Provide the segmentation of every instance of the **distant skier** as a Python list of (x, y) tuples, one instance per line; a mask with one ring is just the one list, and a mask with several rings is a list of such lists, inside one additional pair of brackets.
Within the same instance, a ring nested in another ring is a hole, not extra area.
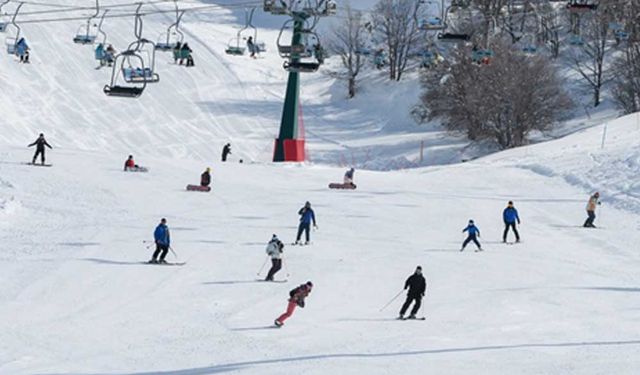
[(250, 57), (255, 59), (256, 57), (257, 47), (254, 42), (252, 37), (250, 36), (249, 36), (246, 43), (248, 51), (250, 52)]
[(105, 62), (106, 60), (108, 66), (111, 67), (114, 61), (115, 55), (116, 55), (116, 51), (113, 45), (109, 44), (106, 49), (105, 52)]
[(281, 269), (282, 265), (282, 256), (284, 245), (278, 238), (274, 233), (272, 238), (269, 242), (266, 249), (266, 253), (271, 257), (272, 266), (267, 275), (264, 281), (274, 281), (274, 275)]
[(193, 66), (193, 60), (188, 58), (192, 55), (191, 54), (192, 50), (191, 49), (188, 44), (189, 43), (185, 43), (181, 46), (179, 54), (180, 59), (179, 61), (179, 65), (182, 65), (186, 60), (186, 67)]
[(208, 187), (209, 186), (211, 182), (211, 178), (210, 173), (211, 169), (208, 167), (201, 175), (201, 180), (200, 185), (204, 187)]
[(588, 216), (583, 226), (586, 227), (591, 228), (595, 228), (595, 225), (593, 223), (596, 217), (595, 213), (596, 207), (596, 206), (601, 204), (599, 200), (600, 195), (599, 192), (595, 192), (589, 199), (586, 208)]
[(305, 232), (305, 245), (310, 243), (310, 228), (311, 222), (316, 229), (317, 227), (314, 211), (311, 208), (311, 204), (307, 201), (304, 207), (300, 209), (298, 213), (300, 216), (300, 221), (299, 225), (296, 239), (295, 244), (301, 244), (300, 240), (303, 232)]
[(182, 45), (180, 42), (176, 42), (176, 43), (173, 50), (174, 63), (177, 64), (180, 58)]
[(416, 314), (421, 306), (421, 301), (425, 294), (426, 288), (426, 283), (425, 279), (422, 275), (422, 267), (418, 265), (415, 271), (405, 282), (404, 289), (408, 291), (406, 300), (401, 309), (399, 315), (399, 319), (404, 319), (404, 315), (413, 301), (416, 301), (408, 319), (416, 319)]
[(478, 240), (477, 238), (480, 237), (480, 231), (475, 225), (473, 220), (469, 220), (468, 226), (461, 232), (466, 232), (468, 233), (468, 237), (463, 241), (462, 247), (460, 251), (464, 251), (464, 250), (468, 243), (472, 241), (476, 244), (477, 248), (476, 252), (477, 251), (482, 251), (481, 245)]
[(230, 143), (228, 143), (223, 147), (222, 154), (222, 162), (226, 162), (227, 160), (228, 155), (232, 153), (231, 151), (231, 147)]
[(520, 220), (517, 209), (514, 206), (513, 202), (509, 200), (508, 205), (503, 212), (503, 219), (505, 226), (503, 234), (503, 243), (507, 243), (507, 238), (508, 232), (511, 227), (514, 233), (516, 238), (516, 242), (520, 242), (520, 237), (516, 227), (516, 222), (519, 226)]
[(106, 58), (105, 60), (106, 55), (105, 48), (103, 43), (98, 43), (95, 49), (95, 59), (99, 61), (100, 67), (104, 66), (106, 63)]
[(312, 290), (313, 284), (310, 280), (306, 283), (301, 285), (290, 291), (289, 295), (290, 295), (286, 312), (279, 317), (274, 321), (275, 325), (279, 327), (283, 325), (285, 320), (289, 318), (293, 313), (296, 307), (304, 308), (305, 304), (305, 299), (309, 294)]
[(135, 162), (132, 155), (129, 155), (124, 165), (124, 171), (135, 170), (139, 169), (140, 168)]
[(51, 149), (53, 148), (47, 143), (47, 142), (44, 137), (43, 133), (40, 133), (38, 138), (33, 143), (28, 145), (28, 147), (36, 146), (36, 151), (34, 155), (32, 160), (32, 164), (35, 164), (37, 157), (40, 156), (41, 160), (41, 164), (44, 165), (45, 163), (45, 146)]
[(351, 168), (345, 173), (344, 178), (344, 184), (347, 185), (353, 185), (354, 174), (355, 172), (354, 168)]
[(162, 217), (160, 224), (156, 228), (154, 232), (154, 238), (156, 246), (156, 249), (149, 263), (157, 264), (166, 264), (165, 258), (169, 250), (170, 244), (170, 234), (168, 226), (166, 224), (166, 219)]

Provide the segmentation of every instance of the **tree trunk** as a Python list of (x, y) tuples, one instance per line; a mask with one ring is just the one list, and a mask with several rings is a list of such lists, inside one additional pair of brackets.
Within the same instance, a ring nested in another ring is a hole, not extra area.
[(355, 95), (355, 90), (356, 82), (355, 77), (351, 75), (348, 80), (348, 92), (349, 98), (353, 98)]

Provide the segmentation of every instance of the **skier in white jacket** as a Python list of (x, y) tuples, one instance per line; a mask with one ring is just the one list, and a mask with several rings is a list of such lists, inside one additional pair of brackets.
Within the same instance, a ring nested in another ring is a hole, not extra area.
[(266, 249), (266, 253), (271, 257), (272, 266), (267, 275), (264, 281), (274, 281), (274, 275), (281, 269), (282, 265), (282, 256), (284, 245), (278, 238), (276, 234), (273, 234), (272, 238), (269, 242)]

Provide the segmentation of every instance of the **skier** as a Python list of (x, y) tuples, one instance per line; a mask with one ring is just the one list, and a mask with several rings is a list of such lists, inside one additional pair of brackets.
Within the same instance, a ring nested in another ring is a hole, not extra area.
[(204, 187), (208, 187), (210, 185), (211, 181), (210, 170), (211, 170), (208, 166), (205, 171), (201, 175), (201, 181), (200, 185)]
[(517, 209), (514, 206), (513, 202), (509, 200), (508, 205), (503, 212), (503, 219), (505, 227), (503, 234), (503, 243), (507, 243), (507, 238), (508, 232), (511, 227), (514, 233), (516, 238), (516, 242), (520, 242), (520, 237), (516, 227), (516, 221), (519, 226), (520, 220)]
[(105, 52), (105, 60), (107, 63), (108, 67), (111, 67), (114, 61), (115, 55), (116, 55), (116, 51), (113, 45), (109, 44)]
[(310, 240), (310, 226), (312, 222), (315, 229), (317, 226), (314, 212), (311, 208), (311, 204), (307, 201), (304, 207), (299, 210), (298, 214), (301, 216), (296, 239), (295, 244), (301, 244), (300, 239), (304, 230), (306, 240), (305, 245), (309, 244)]
[(248, 51), (250, 52), (250, 57), (255, 59), (256, 57), (257, 48), (251, 36), (249, 36), (246, 43)]
[(174, 63), (177, 64), (179, 59), (180, 59), (181, 49), (182, 46), (180, 42), (176, 42), (176, 43), (173, 50)]
[(169, 250), (170, 244), (170, 234), (168, 226), (166, 224), (166, 219), (162, 217), (160, 224), (156, 228), (154, 232), (154, 238), (156, 245), (156, 249), (152, 256), (152, 258), (148, 263), (157, 264), (166, 264), (165, 258)]
[(266, 253), (271, 257), (272, 266), (267, 275), (264, 281), (274, 281), (274, 275), (281, 269), (282, 265), (282, 256), (284, 245), (278, 238), (275, 233), (272, 238), (269, 242), (266, 249)]
[(228, 155), (232, 153), (231, 151), (231, 147), (230, 143), (228, 143), (223, 147), (222, 156), (222, 162), (226, 162), (227, 160)]
[(355, 172), (354, 168), (352, 168), (346, 172), (344, 176), (344, 184), (347, 185), (353, 185), (354, 172)]
[(416, 319), (416, 314), (421, 306), (421, 301), (424, 296), (426, 288), (426, 283), (425, 279), (422, 275), (422, 270), (421, 266), (417, 266), (415, 272), (406, 280), (404, 290), (408, 289), (407, 298), (400, 311), (398, 319), (404, 319), (404, 315), (411, 304), (412, 301), (415, 301), (414, 307), (412, 308), (411, 313), (408, 319)]
[(188, 44), (189, 43), (184, 43), (180, 49), (179, 58), (180, 56), (179, 65), (182, 65), (185, 60), (186, 60), (186, 66), (191, 66), (192, 66), (193, 61), (191, 59), (191, 65), (190, 64), (189, 57), (192, 51)]
[(289, 318), (293, 313), (297, 305), (303, 309), (305, 305), (305, 299), (311, 291), (313, 284), (310, 280), (306, 283), (301, 285), (290, 291), (289, 295), (290, 295), (286, 312), (276, 319), (274, 323), (278, 327), (282, 326), (285, 320)]
[(125, 162), (124, 167), (124, 171), (133, 170), (135, 170), (139, 169), (139, 166), (134, 162), (133, 157), (132, 155), (129, 155), (127, 160)]
[(47, 142), (44, 137), (43, 133), (40, 133), (38, 138), (33, 143), (28, 145), (28, 147), (36, 146), (36, 151), (34, 155), (32, 160), (32, 164), (35, 164), (37, 158), (40, 154), (41, 160), (41, 164), (44, 165), (45, 163), (45, 146), (51, 149), (53, 148), (47, 143)]
[(95, 50), (95, 56), (96, 60), (98, 60), (100, 64), (100, 67), (104, 66), (106, 62), (106, 54), (105, 50), (104, 45), (103, 43), (98, 43)]
[(595, 225), (593, 223), (596, 217), (595, 213), (596, 207), (596, 206), (601, 204), (599, 200), (600, 195), (599, 192), (595, 192), (589, 199), (586, 208), (588, 216), (583, 226), (591, 228), (595, 228)]
[(30, 49), (25, 39), (22, 36), (16, 44), (16, 55), (19, 56), (21, 64), (22, 63), (29, 63), (29, 51)]
[(476, 252), (478, 251), (482, 251), (481, 245), (477, 239), (477, 237), (480, 237), (480, 231), (475, 225), (473, 220), (469, 220), (468, 226), (461, 232), (465, 233), (463, 232), (468, 232), (468, 236), (463, 243), (460, 251), (462, 252), (470, 241), (472, 241), (476, 244), (477, 248)]

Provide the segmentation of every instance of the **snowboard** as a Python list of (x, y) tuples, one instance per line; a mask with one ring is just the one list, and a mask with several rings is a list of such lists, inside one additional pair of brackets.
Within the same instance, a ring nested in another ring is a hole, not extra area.
[(354, 184), (335, 183), (330, 183), (329, 186), (330, 189), (341, 189), (352, 190), (356, 189), (356, 185)]
[(187, 185), (186, 190), (188, 191), (192, 191), (209, 192), (211, 189), (211, 187), (209, 186), (193, 185), (189, 184), (191, 185)]
[(146, 261), (148, 262), (142, 262), (142, 264), (154, 265), (159, 266), (182, 266), (186, 264), (186, 262), (175, 262), (157, 263), (153, 263)]
[(136, 168), (129, 168), (124, 172), (140, 172), (144, 173), (149, 171), (149, 169), (145, 167), (140, 166)]
[(42, 167), (51, 167), (52, 165), (53, 164), (49, 164), (33, 163), (27, 162), (22, 164), (26, 165)]

